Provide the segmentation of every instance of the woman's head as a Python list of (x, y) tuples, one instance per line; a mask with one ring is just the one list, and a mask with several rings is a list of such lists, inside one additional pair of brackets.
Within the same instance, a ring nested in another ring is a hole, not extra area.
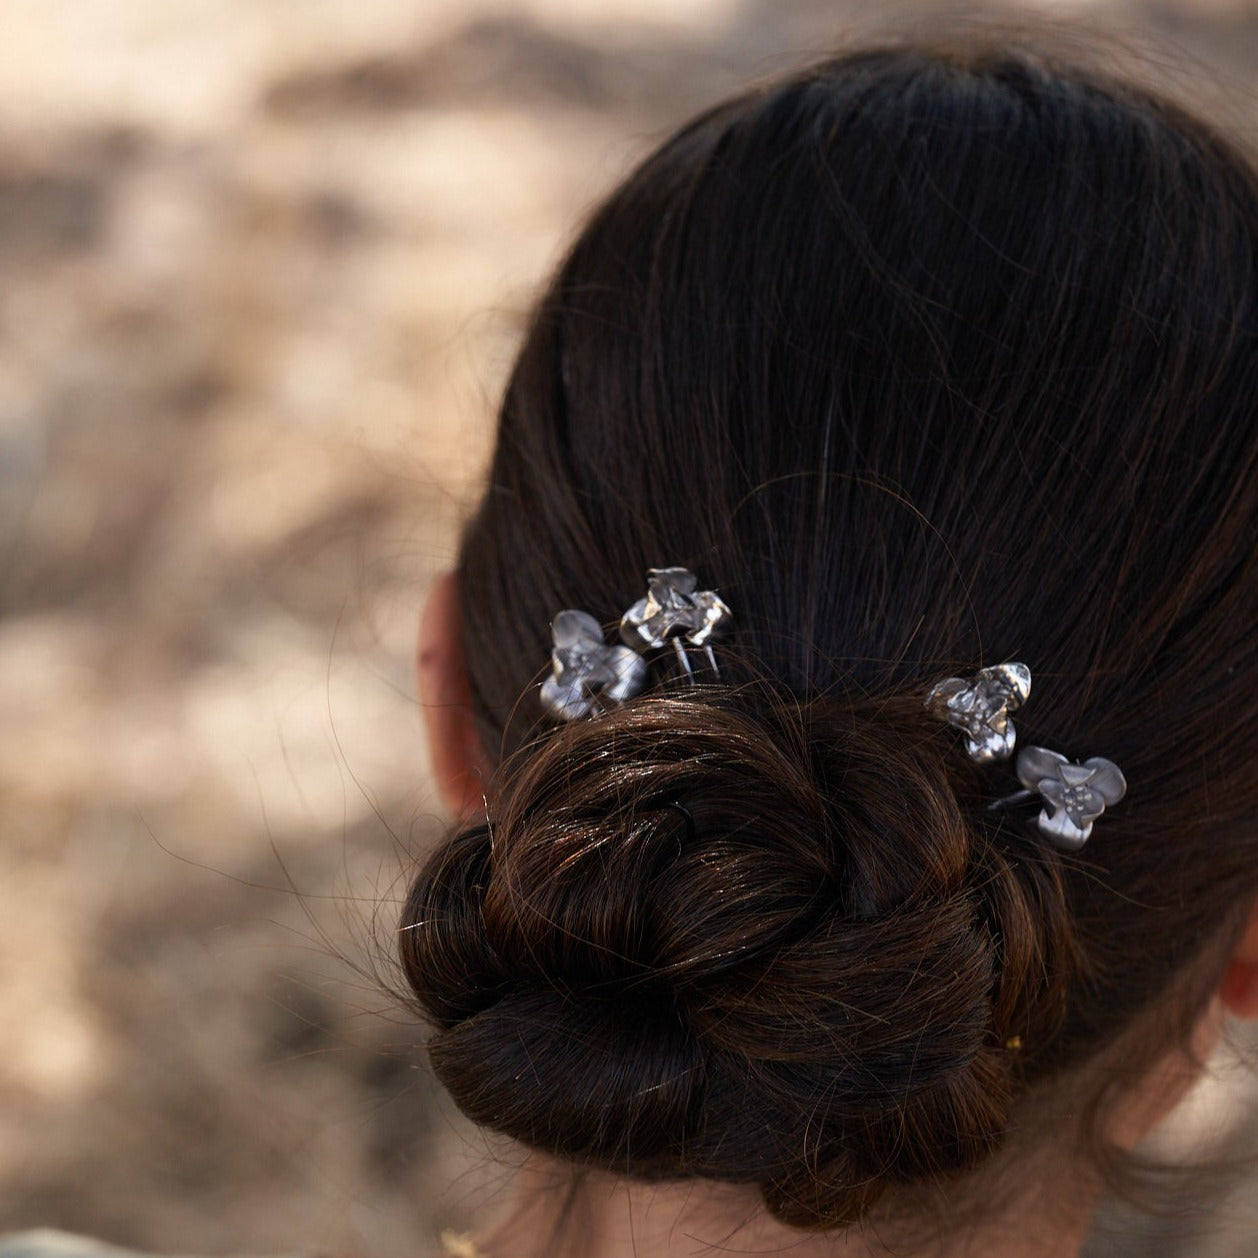
[[(710, 111), (663, 146), (595, 213), (540, 303), (508, 386), (488, 488), (464, 539), (458, 575), (466, 677), (485, 758), (496, 765), (487, 823), (464, 829), (436, 853), (411, 892), (402, 953), (411, 985), (437, 1024), (433, 1063), (462, 1106), (482, 1123), (576, 1162), (651, 1177), (695, 1176), (758, 1186), (775, 1215), (804, 1227), (858, 1220), (884, 1192), (973, 1167), (1001, 1142), (1026, 1091), (1091, 1063), (1174, 989), (1162, 1052), (1198, 1013), (1258, 884), (1255, 784), (1255, 459), (1258, 442), (1258, 179), (1214, 133), (1157, 100), (1020, 54), (893, 49), (848, 56)], [(692, 691), (676, 676), (606, 715), (554, 727), (536, 698), (555, 611), (573, 605), (610, 624), (642, 593), (647, 567), (688, 565), (735, 610), (737, 634), (720, 649), (721, 682)], [(1131, 789), (1079, 855), (1058, 854), (1017, 813), (985, 807), (1017, 786), (1007, 766), (976, 767), (921, 700), (941, 677), (1014, 657), (1031, 665), (1036, 691), (1018, 719), (1023, 740), (1120, 763)]]

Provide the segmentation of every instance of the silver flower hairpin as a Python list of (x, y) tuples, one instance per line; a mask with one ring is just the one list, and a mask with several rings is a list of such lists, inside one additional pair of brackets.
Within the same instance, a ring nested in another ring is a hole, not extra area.
[(552, 674), (541, 685), (541, 701), (552, 716), (564, 721), (603, 711), (608, 704), (620, 703), (643, 691), (651, 675), (643, 654), (671, 644), (693, 686), (695, 674), (683, 644), (704, 649), (713, 672), (720, 676), (710, 642), (728, 630), (733, 616), (727, 605), (712, 590), (699, 590), (696, 576), (685, 568), (649, 569), (647, 595), (633, 604), (620, 620), (620, 634), (624, 645), (606, 643), (600, 623), (588, 612), (568, 608), (557, 613), (552, 623)]
[(1126, 779), (1116, 764), (1106, 758), (1092, 757), (1078, 765), (1056, 751), (1030, 745), (1019, 753), (1016, 764), (1017, 776), (1026, 789), (991, 805), (993, 809), (1038, 795), (1045, 803), (1037, 819), (1038, 829), (1055, 845), (1066, 850), (1076, 850), (1082, 847), (1091, 835), (1093, 823), (1107, 808), (1123, 800), (1127, 789)]
[(926, 706), (933, 714), (963, 731), (967, 753), (979, 764), (1009, 758), (1015, 746), (1016, 732), (1009, 716), (1030, 696), (1031, 672), (1023, 663), (1007, 662), (979, 670), (971, 681), (956, 677), (947, 678), (934, 686), (926, 697)]
[(713, 590), (698, 590), (698, 581), (694, 573), (685, 568), (671, 567), (648, 570), (648, 594), (633, 604), (620, 621), (620, 632), (623, 641), (638, 652), (672, 646), (687, 675), (693, 683), (693, 669), (682, 643), (702, 648), (714, 673), (719, 676), (711, 641), (729, 630), (732, 620), (732, 612)]
[(592, 615), (578, 609), (566, 609), (557, 613), (552, 623), (552, 675), (541, 685), (541, 700), (551, 714), (562, 720), (572, 720), (601, 709), (605, 701), (618, 703), (639, 693), (648, 682), (649, 672), (646, 662), (627, 646), (606, 644), (600, 623)]
[[(1044, 804), (1036, 820), (1037, 828), (1051, 843), (1066, 850), (1079, 850), (1091, 835), (1093, 822), (1125, 796), (1127, 785), (1121, 770), (1110, 760), (1095, 756), (1078, 765), (1060, 753), (1033, 745), (1018, 752), (1016, 774), (1025, 789), (988, 805), (994, 811), (1037, 796)], [(1027, 700), (1031, 686), (1031, 671), (1022, 663), (1008, 662), (981, 670), (970, 680), (951, 676), (932, 687), (924, 702), (932, 714), (964, 732), (967, 754), (981, 765), (1012, 756), (1017, 735), (1009, 715)]]

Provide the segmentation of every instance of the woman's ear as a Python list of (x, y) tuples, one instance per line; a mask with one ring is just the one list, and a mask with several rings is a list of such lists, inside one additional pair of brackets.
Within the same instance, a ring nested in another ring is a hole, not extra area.
[(454, 572), (447, 572), (437, 579), (429, 593), (421, 618), (416, 660), (418, 697), (425, 727), (432, 770), (442, 800), (452, 814), (461, 819), (481, 812), (490, 769), (477, 737), (463, 653), (457, 585)]
[(1228, 1012), (1237, 1017), (1250, 1020), (1258, 1019), (1258, 904), (1254, 905), (1244, 932), (1236, 945), (1220, 986), (1219, 993), (1223, 1003)]

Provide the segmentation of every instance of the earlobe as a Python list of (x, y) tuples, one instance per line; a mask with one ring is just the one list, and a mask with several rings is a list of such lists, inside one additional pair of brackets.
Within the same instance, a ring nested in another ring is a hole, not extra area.
[(1227, 1011), (1235, 1017), (1251, 1020), (1258, 1019), (1258, 903), (1251, 914), (1245, 931), (1238, 942), (1227, 967), (1218, 992)]
[(433, 775), (443, 802), (454, 816), (463, 818), (481, 811), (490, 769), (477, 737), (463, 653), (457, 582), (452, 571), (438, 577), (428, 596), (421, 619), (416, 659), (418, 697), (424, 723)]

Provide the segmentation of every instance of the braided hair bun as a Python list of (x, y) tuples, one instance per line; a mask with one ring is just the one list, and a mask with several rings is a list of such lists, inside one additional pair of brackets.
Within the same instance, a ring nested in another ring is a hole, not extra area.
[(437, 852), (411, 892), (402, 933), (406, 977), (439, 1029), (429, 1048), (435, 1071), (466, 1114), (479, 1123), (579, 1164), (663, 1178), (692, 1176), (757, 1184), (774, 1215), (803, 1227), (837, 1226), (859, 1218), (887, 1187), (969, 1168), (1001, 1143), (1014, 1090), (1008, 1038), (1053, 1017), (1063, 940), (1053, 936), (1055, 885), (966, 820), (957, 792), (971, 792), (963, 762), (913, 699), (859, 708), (781, 699), (753, 703), (747, 690), (691, 697), (654, 697), (551, 733), (511, 775), (486, 824), (462, 831)]

